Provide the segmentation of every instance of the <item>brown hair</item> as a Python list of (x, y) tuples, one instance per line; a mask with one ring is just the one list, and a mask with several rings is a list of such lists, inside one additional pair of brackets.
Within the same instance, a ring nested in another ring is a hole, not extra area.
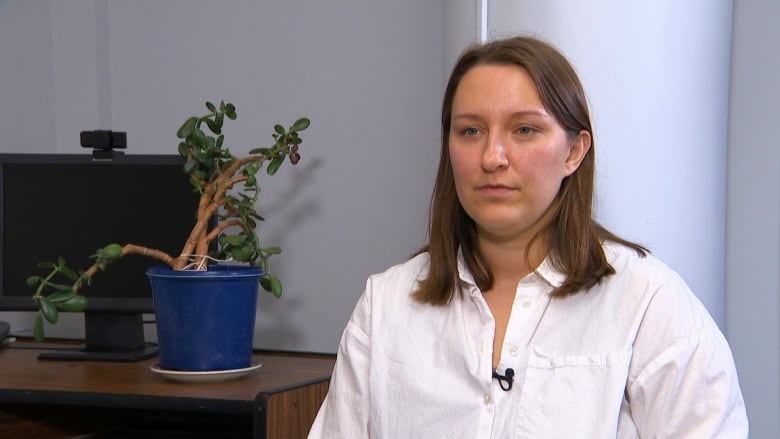
[[(430, 263), (427, 277), (420, 282), (414, 297), (422, 303), (446, 304), (452, 296), (458, 283), (457, 254), (460, 247), (466, 265), (480, 290), (487, 291), (493, 287), (493, 275), (489, 266), (478, 250), (474, 223), (462, 207), (456, 193), (449, 153), (449, 137), (453, 99), (462, 78), (473, 67), (486, 64), (519, 66), (529, 74), (535, 84), (544, 107), (572, 138), (584, 130), (593, 135), (588, 106), (584, 91), (576, 73), (564, 56), (548, 43), (531, 37), (513, 37), (470, 47), (461, 55), (452, 71), (443, 97), (441, 127), (442, 140), (439, 166), (431, 200), (429, 219), (429, 244), (419, 252), (429, 251)], [(602, 246), (602, 241), (611, 241), (625, 245), (644, 255), (648, 251), (644, 247), (620, 238), (599, 225), (592, 217), (595, 165), (595, 145), (592, 144), (578, 169), (564, 180), (548, 212), (552, 220), (534, 239), (547, 239), (550, 262), (567, 277), (565, 281), (553, 292), (554, 296), (562, 297), (576, 293), (597, 284), (603, 277), (616, 272), (608, 262)]]

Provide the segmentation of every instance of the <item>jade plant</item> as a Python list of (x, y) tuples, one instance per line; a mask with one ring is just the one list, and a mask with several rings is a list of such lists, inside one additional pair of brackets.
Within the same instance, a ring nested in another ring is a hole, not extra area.
[(81, 291), (92, 282), (95, 275), (104, 270), (113, 262), (127, 255), (140, 255), (152, 258), (166, 264), (175, 270), (207, 270), (210, 261), (231, 260), (262, 268), (264, 273), (260, 280), (262, 288), (278, 297), (283, 293), (280, 280), (269, 271), (268, 261), (271, 256), (282, 251), (276, 246), (262, 247), (255, 231), (258, 221), (264, 220), (255, 209), (261, 190), (257, 175), (264, 165), (267, 175), (274, 175), (286, 159), (294, 165), (300, 160), (299, 146), (302, 142), (299, 132), (309, 127), (310, 119), (300, 118), (287, 128), (278, 124), (274, 126), (273, 145), (250, 150), (247, 156), (239, 157), (233, 155), (225, 145), (222, 130), (225, 119), (236, 120), (236, 106), (222, 101), (219, 106), (207, 101), (208, 114), (198, 117), (189, 117), (177, 131), (177, 136), (180, 140), (177, 153), (186, 159), (183, 166), (184, 173), (200, 197), (195, 221), (179, 255), (171, 255), (163, 251), (130, 243), (123, 244), (111, 243), (97, 250), (91, 257), (93, 264), (85, 270), (77, 271), (69, 267), (61, 256), (56, 262), (44, 262), (37, 264), (48, 271), (47, 276), (34, 275), (27, 278), (27, 284), (34, 289), (33, 299), (38, 308), (33, 331), (36, 340), (44, 340), (44, 320), (56, 324), (60, 311), (79, 312), (86, 310), (89, 301)]

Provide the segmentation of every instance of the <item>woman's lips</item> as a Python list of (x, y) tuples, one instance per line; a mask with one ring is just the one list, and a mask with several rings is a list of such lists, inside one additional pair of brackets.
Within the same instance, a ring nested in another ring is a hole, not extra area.
[(500, 196), (508, 194), (514, 191), (514, 189), (508, 186), (497, 184), (488, 184), (484, 185), (477, 186), (477, 191), (482, 194), (492, 196)]

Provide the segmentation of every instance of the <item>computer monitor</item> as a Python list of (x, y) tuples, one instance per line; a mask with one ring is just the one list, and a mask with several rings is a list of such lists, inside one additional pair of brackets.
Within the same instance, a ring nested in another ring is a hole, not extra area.
[[(25, 283), (28, 276), (49, 274), (37, 263), (64, 257), (68, 265), (75, 270), (86, 270), (94, 260), (88, 258), (99, 248), (113, 242), (120, 244), (132, 243), (163, 250), (174, 256), (179, 254), (196, 218), (198, 198), (183, 170), (183, 158), (173, 155), (116, 155), (113, 159), (95, 160), (91, 154), (0, 154), (0, 311), (36, 311), (32, 298), (33, 290)], [(146, 268), (162, 263), (136, 254), (122, 258), (94, 276), (92, 284), (82, 290), (89, 302), (85, 317), (85, 344), (82, 349), (48, 352), (40, 358), (93, 359), (116, 361), (132, 361), (153, 356), (157, 350), (144, 342), (143, 315), (154, 312), (150, 284), (145, 274)]]

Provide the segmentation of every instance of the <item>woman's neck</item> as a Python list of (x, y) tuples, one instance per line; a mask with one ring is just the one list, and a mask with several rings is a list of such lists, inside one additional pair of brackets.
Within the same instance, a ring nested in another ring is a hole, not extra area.
[(524, 240), (504, 240), (482, 234), (478, 234), (477, 240), (480, 251), (488, 264), (494, 277), (494, 281), (498, 283), (509, 282), (515, 284), (539, 266), (546, 256), (548, 251), (545, 238), (541, 235), (538, 239)]

